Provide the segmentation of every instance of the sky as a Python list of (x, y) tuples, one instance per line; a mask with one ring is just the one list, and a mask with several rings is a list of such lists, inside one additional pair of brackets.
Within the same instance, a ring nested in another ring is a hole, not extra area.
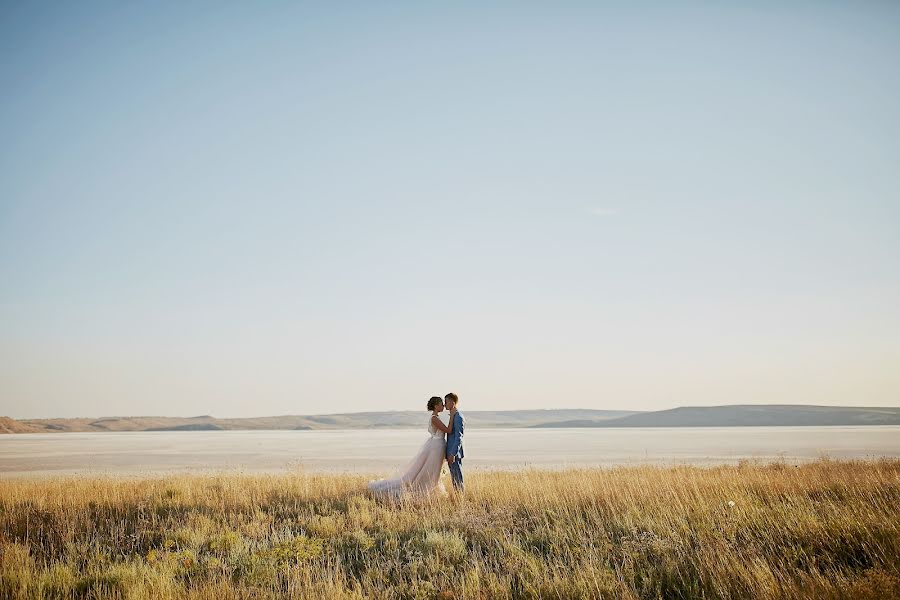
[(238, 416), (423, 409), (428, 397), (457, 391), (461, 410), (556, 408), (655, 410), (687, 405), (790, 403), (871, 406), (900, 406), (900, 2), (430, 2), (358, 3), (103, 2), (49, 3), (6, 1), (0, 9), (0, 414), (19, 418), (129, 415)]

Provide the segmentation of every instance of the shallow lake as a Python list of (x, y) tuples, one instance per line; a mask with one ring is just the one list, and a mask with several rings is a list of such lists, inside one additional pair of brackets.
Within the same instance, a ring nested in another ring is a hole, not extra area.
[[(309, 471), (390, 473), (403, 466), (428, 435), (416, 430), (378, 430), (159, 432), (28, 434), (0, 435), (0, 477), (99, 474), (128, 475), (173, 472), (232, 471), (258, 472)], [(679, 464), (731, 463), (743, 459), (800, 462), (826, 456), (838, 459), (857, 458), (900, 457), (900, 426), (854, 427), (750, 427), (692, 428), (474, 429), (465, 433), (466, 469), (558, 468), (648, 463)]]

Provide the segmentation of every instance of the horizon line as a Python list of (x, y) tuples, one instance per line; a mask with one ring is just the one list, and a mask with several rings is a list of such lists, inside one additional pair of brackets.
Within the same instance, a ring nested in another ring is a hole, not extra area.
[[(738, 404), (692, 405), (680, 405), (658, 410), (637, 410), (613, 408), (537, 408), (515, 409), (485, 409), (463, 410), (459, 412), (485, 413), (489, 412), (498, 413), (553, 411), (559, 412), (568, 411), (641, 413), (653, 413), (692, 408), (759, 407), (793, 407), (847, 409), (900, 409), (900, 406), (878, 405), (859, 406), (847, 405), (801, 404), (787, 404), (781, 403), (755, 404), (742, 403)], [(250, 416), (242, 416), (220, 417), (209, 414), (188, 416), (174, 415), (155, 415), (151, 414), (135, 415), (76, 416), (72, 417), (13, 417), (0, 414), (0, 418), (7, 418), (18, 421), (97, 419), (128, 419), (151, 418), (182, 419), (209, 419), (228, 420), (296, 417), (312, 417), (335, 416), (367, 414), (410, 413), (429, 412), (426, 410), (402, 409), (375, 411), (360, 411), (325, 413), (290, 413)]]

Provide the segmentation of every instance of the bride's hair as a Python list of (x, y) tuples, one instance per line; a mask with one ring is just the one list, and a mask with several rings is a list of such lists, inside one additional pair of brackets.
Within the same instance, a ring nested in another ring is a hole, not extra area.
[(430, 398), (427, 403), (427, 408), (429, 411), (433, 411), (433, 410), (438, 404), (442, 402), (443, 399), (439, 397), (435, 396)]

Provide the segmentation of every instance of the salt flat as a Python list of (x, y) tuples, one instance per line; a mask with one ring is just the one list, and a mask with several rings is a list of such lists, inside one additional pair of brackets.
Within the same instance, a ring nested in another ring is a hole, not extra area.
[[(83, 474), (133, 475), (176, 472), (223, 471), (280, 472), (297, 469), (312, 471), (389, 473), (403, 466), (426, 437), (426, 432), (403, 430), (148, 432), (0, 435), (0, 477), (43, 476)], [(713, 464), (734, 462), (742, 459), (804, 461), (822, 457), (867, 459), (900, 456), (900, 426), (852, 427), (771, 427), (580, 429), (471, 429), (466, 435), (467, 469), (560, 468), (645, 463)]]

